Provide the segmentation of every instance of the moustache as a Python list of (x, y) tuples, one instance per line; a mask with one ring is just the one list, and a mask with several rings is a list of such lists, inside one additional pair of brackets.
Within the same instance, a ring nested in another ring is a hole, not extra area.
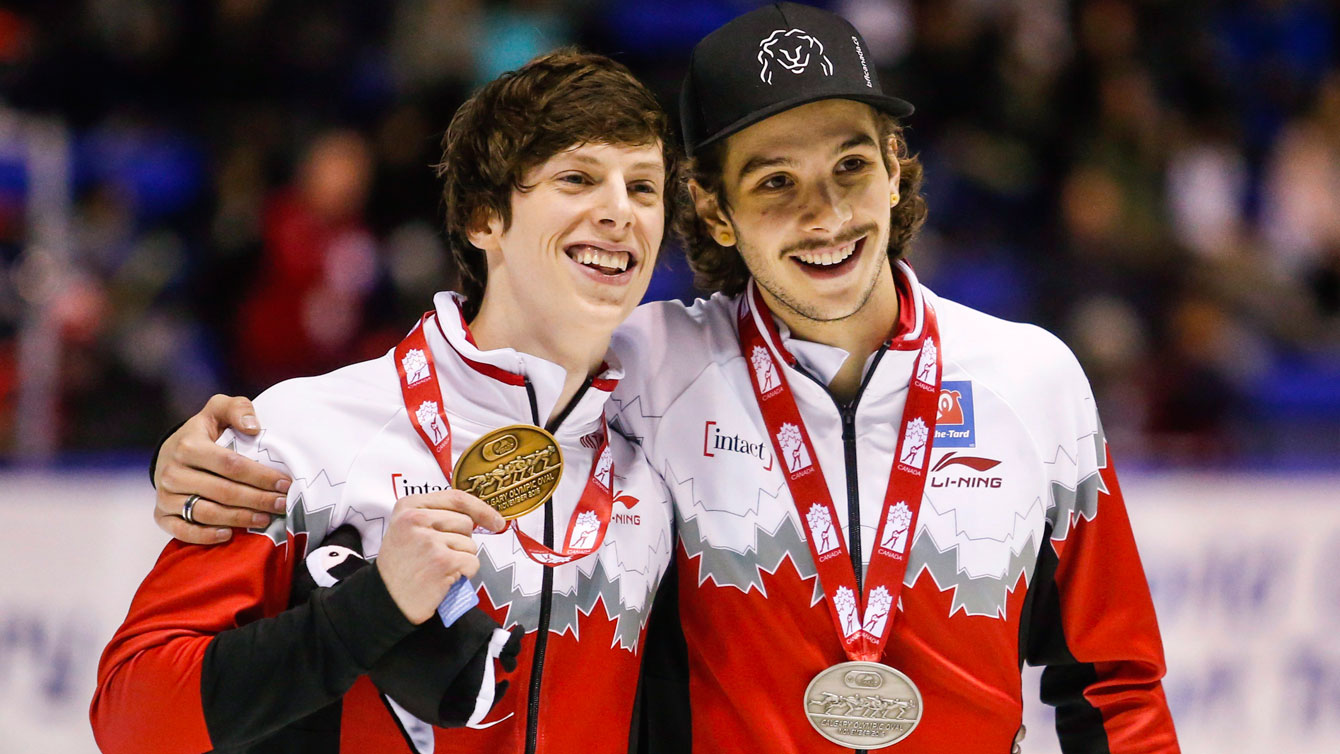
[(784, 247), (780, 255), (784, 257), (793, 253), (811, 251), (819, 249), (841, 246), (856, 240), (864, 236), (873, 234), (877, 229), (877, 224), (871, 223), (840, 234), (831, 239), (809, 239)]

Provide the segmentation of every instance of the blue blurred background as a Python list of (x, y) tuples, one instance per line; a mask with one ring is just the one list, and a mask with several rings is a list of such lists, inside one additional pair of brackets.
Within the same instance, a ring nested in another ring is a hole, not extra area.
[[(685, 2), (405, 0), (378, 4), (352, 0), (87, 0), (83, 2), (8, 2), (0, 12), (0, 459), (23, 464), (131, 462), (214, 391), (253, 393), (278, 380), (381, 354), (452, 277), (442, 247), (440, 193), (431, 170), (449, 116), (473, 87), (559, 44), (576, 43), (625, 61), (672, 106), (689, 47), (708, 30), (758, 3), (699, 0)], [(1313, 468), (1340, 466), (1340, 76), (1336, 5), (1310, 0), (1171, 1), (1157, 0), (850, 0), (829, 4), (864, 31), (887, 88), (917, 104), (908, 138), (926, 166), (930, 221), (911, 258), (937, 292), (1002, 317), (1037, 322), (1060, 335), (1077, 351), (1093, 381), (1111, 438), (1126, 466)], [(682, 254), (671, 247), (649, 295), (689, 299), (695, 295)]]

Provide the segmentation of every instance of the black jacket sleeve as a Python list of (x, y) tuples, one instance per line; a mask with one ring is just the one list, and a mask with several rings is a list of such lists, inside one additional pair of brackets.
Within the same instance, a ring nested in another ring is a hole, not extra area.
[[(415, 629), (396, 606), (375, 567), (356, 572), (333, 587), (316, 591), (305, 601), (272, 618), (263, 619), (218, 634), (207, 648), (202, 666), (201, 693), (207, 728), (213, 744), (220, 749), (239, 747), (258, 740), (333, 703), (343, 696), (359, 676), (365, 674), (395, 645)], [(283, 679), (282, 683), (266, 682), (270, 679)]]

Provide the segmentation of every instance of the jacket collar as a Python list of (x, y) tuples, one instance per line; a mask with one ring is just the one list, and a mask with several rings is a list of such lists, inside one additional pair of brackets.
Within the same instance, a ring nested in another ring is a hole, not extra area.
[[(515, 423), (533, 423), (532, 400), (540, 425), (552, 414), (567, 374), (562, 367), (547, 360), (509, 348), (481, 350), (474, 341), (463, 313), (463, 297), (458, 293), (440, 292), (434, 298), (434, 314), (426, 325), (426, 335), (443, 388), (444, 400), (453, 413), (488, 427), (499, 427)], [(580, 395), (555, 434), (559, 436), (582, 436), (594, 431), (604, 412), (605, 404), (624, 371), (610, 352), (601, 372), (593, 380), (590, 388)]]
[[(759, 324), (765, 325), (770, 319), (776, 327), (760, 327), (769, 346), (784, 363), (793, 368), (802, 368), (826, 384), (832, 380), (849, 356), (848, 352), (840, 348), (793, 337), (788, 327), (768, 310), (751, 278), (745, 292), (750, 308), (766, 319)], [(912, 350), (920, 347), (924, 325), (925, 295), (912, 269), (906, 261), (898, 260), (892, 267), (899, 300), (899, 316), (887, 345), (894, 350)], [(865, 366), (867, 371), (878, 354), (871, 354)]]

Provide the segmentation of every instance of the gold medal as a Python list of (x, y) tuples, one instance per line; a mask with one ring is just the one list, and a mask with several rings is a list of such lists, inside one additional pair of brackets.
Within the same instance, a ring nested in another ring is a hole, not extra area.
[(922, 697), (916, 686), (904, 673), (880, 663), (860, 661), (852, 661), (833, 666), (819, 673), (808, 686), (805, 697), (805, 713), (818, 734), (835, 743), (859, 749), (875, 749), (889, 746), (906, 738), (918, 724), (922, 715)]
[(562, 453), (554, 437), (543, 429), (528, 425), (513, 425), (488, 432), (462, 453), (454, 469), (452, 486), (477, 497), (495, 509), (506, 519), (518, 518), (541, 505), (551, 497), (561, 478), (563, 465)]

